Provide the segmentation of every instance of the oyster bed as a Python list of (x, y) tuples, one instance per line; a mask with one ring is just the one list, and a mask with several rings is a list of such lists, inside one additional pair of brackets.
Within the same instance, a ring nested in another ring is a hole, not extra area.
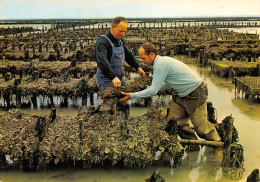
[(236, 94), (240, 94), (240, 90), (242, 93), (242, 98), (243, 96), (243, 95), (251, 101), (256, 99), (258, 98), (259, 100), (260, 92), (260, 77), (253, 77), (247, 76), (245, 77), (235, 77), (233, 81), (235, 85), (236, 93)]
[(258, 76), (258, 71), (260, 63), (259, 61), (257, 62), (249, 62), (233, 61), (229, 61), (225, 60), (227, 61), (212, 61), (211, 64), (211, 71), (215, 74), (221, 77), (233, 78), (236, 76), (243, 76), (247, 75), (252, 76)]
[[(15, 109), (11, 109), (8, 113), (0, 115), (0, 156), (9, 155), (15, 167), (26, 168), (33, 170), (41, 170), (66, 162), (73, 161), (75, 164), (79, 162), (83, 163), (85, 167), (90, 167), (94, 164), (102, 165), (105, 163), (113, 166), (118, 165), (125, 167), (143, 167), (152, 165), (156, 152), (162, 150), (173, 158), (182, 153), (183, 148), (175, 137), (168, 135), (164, 130), (166, 123), (166, 117), (162, 115), (160, 109), (156, 108), (152, 108), (145, 114), (141, 116), (125, 118), (121, 112), (112, 115), (107, 112), (101, 112), (94, 109), (94, 107), (84, 107), (79, 108), (78, 117), (56, 117), (52, 114), (49, 116), (32, 116), (22, 113)], [(0, 166), (7, 169), (8, 165), (2, 160), (0, 160)]]

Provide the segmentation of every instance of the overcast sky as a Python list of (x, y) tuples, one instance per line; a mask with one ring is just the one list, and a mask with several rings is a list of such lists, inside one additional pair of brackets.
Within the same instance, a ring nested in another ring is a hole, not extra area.
[(69, 0), (0, 0), (0, 19), (45, 19), (68, 18), (112, 18), (116, 16), (123, 16), (129, 18), (165, 17), (222, 17), (237, 16), (241, 17), (246, 16), (255, 16), (260, 17), (260, 0)]

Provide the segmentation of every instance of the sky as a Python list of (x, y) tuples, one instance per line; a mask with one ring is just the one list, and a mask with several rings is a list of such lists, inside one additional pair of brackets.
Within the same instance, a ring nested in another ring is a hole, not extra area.
[(116, 16), (123, 16), (129, 18), (163, 18), (167, 17), (172, 18), (195, 17), (246, 17), (251, 16), (256, 17), (260, 17), (260, 0), (0, 0), (0, 20), (9, 19), (56, 19), (77, 18), (81, 19), (96, 18), (112, 18)]

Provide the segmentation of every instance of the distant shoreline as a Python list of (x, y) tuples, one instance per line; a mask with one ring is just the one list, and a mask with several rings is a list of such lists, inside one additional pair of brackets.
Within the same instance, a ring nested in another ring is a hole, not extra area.
[[(134, 22), (141, 22), (139, 21), (152, 22), (164, 21), (171, 22), (197, 22), (218, 21), (260, 21), (260, 17), (256, 17), (252, 16), (253, 17), (181, 17), (183, 18), (177, 17), (167, 17), (157, 18), (159, 17), (151, 18), (127, 18), (129, 23)], [(74, 18), (76, 19), (71, 18), (57, 19), (53, 18), (55, 19), (4, 19), (0, 20), (0, 24), (24, 24), (25, 22), (28, 24), (46, 24), (57, 22), (61, 22), (59, 23), (70, 21), (68, 22), (88, 21), (93, 21), (97, 23), (107, 22), (111, 22), (112, 18), (90, 18), (82, 19)]]

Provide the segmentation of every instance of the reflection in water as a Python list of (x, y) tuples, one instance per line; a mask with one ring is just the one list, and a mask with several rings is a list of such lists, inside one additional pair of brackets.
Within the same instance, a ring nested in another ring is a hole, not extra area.
[[(198, 72), (208, 85), (209, 93), (209, 100), (217, 110), (218, 122), (219, 122), (231, 113), (234, 119), (234, 124), (238, 131), (239, 135), (239, 142), (244, 148), (244, 155), (245, 161), (244, 165), (245, 171), (242, 179), (232, 180), (228, 177), (223, 176), (221, 166), (221, 159), (215, 161), (209, 158), (212, 148), (208, 147), (204, 147), (198, 152), (185, 153), (183, 157), (183, 162), (181, 167), (176, 169), (170, 167), (170, 164), (160, 163), (145, 169), (120, 169), (101, 167), (96, 167), (89, 169), (76, 169), (72, 166), (63, 166), (44, 172), (30, 173), (21, 172), (18, 170), (14, 170), (0, 171), (0, 181), (5, 182), (19, 182), (36, 181), (43, 182), (60, 181), (64, 182), (68, 181), (83, 182), (134, 182), (132, 181), (140, 182), (151, 175), (154, 170), (158, 170), (163, 178), (168, 182), (209, 182), (213, 181), (222, 182), (246, 181), (247, 176), (256, 168), (260, 169), (260, 153), (259, 155), (260, 143), (258, 140), (260, 136), (260, 103), (250, 103), (246, 100), (239, 99), (235, 99), (234, 88), (235, 87), (232, 83), (232, 80), (220, 78), (210, 73), (210, 69), (197, 67), (196, 65), (191, 65), (192, 69)], [(68, 108), (57, 108), (57, 115), (68, 115), (74, 118), (77, 114), (77, 107), (72, 107)], [(32, 113), (38, 115), (42, 114), (49, 115), (51, 109), (23, 109), (22, 112)], [(131, 107), (130, 114), (132, 116), (143, 115), (148, 109), (144, 107)], [(162, 111), (166, 114), (166, 108)], [(152, 99), (156, 101), (156, 97)]]

